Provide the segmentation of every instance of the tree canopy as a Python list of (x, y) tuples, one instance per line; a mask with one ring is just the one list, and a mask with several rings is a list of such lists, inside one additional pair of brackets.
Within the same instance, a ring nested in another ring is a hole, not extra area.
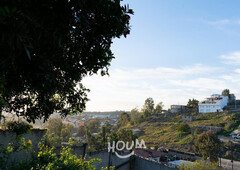
[(209, 132), (204, 132), (200, 135), (198, 137), (195, 141), (194, 144), (194, 146), (196, 153), (200, 154), (205, 160), (209, 157), (209, 158), (211, 162), (215, 162), (218, 161), (218, 155), (220, 151), (221, 147), (221, 143), (214, 131), (207, 131)]
[(155, 113), (157, 114), (162, 112), (163, 106), (164, 108), (163, 102), (159, 102), (156, 106), (154, 110)]
[(145, 102), (142, 109), (143, 115), (145, 118), (151, 115), (152, 113), (153, 115), (154, 109), (154, 100), (151, 98), (147, 98), (145, 101)]
[(187, 104), (188, 107), (197, 108), (198, 108), (198, 105), (199, 101), (193, 98), (192, 101), (190, 98)]
[(118, 126), (120, 127), (124, 126), (130, 121), (130, 117), (128, 113), (124, 112), (120, 115), (120, 117), (118, 121)]
[(126, 6), (122, 6), (119, 0), (103, 0), (99, 1), (93, 0), (80, 0), (76, 1), (70, 0), (10, 0), (2, 0), (0, 3), (0, 49), (1, 53), (0, 58), (0, 111), (3, 109), (9, 112), (14, 112), (19, 116), (23, 116), (30, 122), (38, 118), (42, 118), (46, 121), (54, 111), (59, 112), (62, 116), (84, 110), (87, 99), (87, 90), (81, 83), (82, 78), (99, 72), (103, 75), (108, 74), (108, 67), (111, 61), (114, 57), (110, 49), (113, 38), (118, 38), (123, 35), (125, 36), (130, 33), (129, 19), (133, 11)]
[(228, 89), (224, 89), (222, 92), (223, 97), (224, 96), (228, 96), (230, 98), (231, 97), (230, 94), (230, 90)]

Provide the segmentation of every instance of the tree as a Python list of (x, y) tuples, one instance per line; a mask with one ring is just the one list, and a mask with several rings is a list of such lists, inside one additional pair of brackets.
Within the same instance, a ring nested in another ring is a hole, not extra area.
[(142, 109), (143, 115), (145, 118), (151, 116), (149, 115), (153, 114), (154, 108), (154, 100), (151, 98), (147, 98), (145, 101), (145, 102)]
[(71, 138), (74, 131), (75, 127), (72, 123), (64, 123), (62, 128), (61, 131), (61, 137), (63, 142), (68, 142), (70, 138)]
[(222, 96), (228, 96), (230, 100), (231, 97), (230, 94), (230, 90), (228, 89), (224, 89), (222, 92)]
[(142, 116), (143, 116), (141, 112), (138, 112), (140, 111), (136, 108), (135, 108), (131, 110), (130, 113), (130, 117), (131, 123), (132, 121), (134, 125), (136, 125), (141, 122), (142, 122), (142, 118), (143, 120)]
[(157, 114), (162, 112), (163, 106), (164, 108), (163, 102), (159, 102), (156, 106), (154, 110), (155, 111), (153, 112)]
[(205, 161), (209, 156), (210, 161), (213, 162), (217, 162), (218, 160), (218, 155), (220, 151), (221, 147), (221, 143), (214, 131), (207, 131), (209, 132), (204, 132), (200, 135), (198, 137), (194, 142), (194, 148), (196, 153), (200, 154), (203, 158)]
[(15, 113), (19, 116), (24, 116), (30, 122), (34, 122), (35, 119), (42, 118), (46, 121), (53, 112), (58, 112), (63, 116), (73, 113), (82, 112), (85, 108), (85, 104), (88, 100), (87, 95), (88, 90), (81, 84), (81, 80), (86, 76), (95, 74), (100, 71), (102, 76), (108, 74), (108, 67), (111, 61), (114, 57), (110, 49), (113, 38), (119, 38), (123, 35), (125, 36), (130, 33), (129, 19), (133, 11), (126, 6), (122, 6), (119, 0), (103, 0), (99, 1), (93, 0), (64, 1), (58, 0), (44, 0), (40, 1), (36, 0), (2, 0), (0, 4), (0, 49), (1, 53), (0, 58), (0, 109)]
[(86, 126), (87, 130), (88, 131), (91, 133), (97, 133), (99, 129), (101, 124), (100, 120), (96, 118), (97, 119), (93, 119), (89, 120), (88, 124), (87, 122), (87, 128)]
[(73, 131), (74, 133), (75, 126), (71, 123), (65, 123), (59, 118), (51, 118), (45, 123), (44, 127), (48, 129), (47, 135), (47, 139), (50, 144), (58, 144), (62, 142), (66, 142), (69, 141), (69, 138), (72, 137)]
[(189, 107), (195, 108), (198, 108), (198, 105), (199, 101), (193, 98), (192, 101), (190, 98), (187, 105)]
[(82, 137), (86, 135), (86, 127), (84, 126), (79, 126), (77, 133), (78, 136)]
[(63, 125), (63, 123), (61, 119), (59, 118), (53, 118), (49, 119), (45, 124), (44, 127), (48, 129), (48, 133), (50, 134), (51, 133), (60, 137), (61, 136), (61, 132)]
[(132, 130), (128, 129), (121, 129), (121, 130), (117, 132), (118, 136), (118, 138), (119, 140), (127, 142), (127, 141), (131, 143), (133, 140), (134, 142), (137, 137), (135, 134), (133, 134)]
[(120, 115), (120, 118), (118, 122), (118, 126), (120, 127), (124, 126), (130, 121), (130, 117), (128, 113), (124, 112)]

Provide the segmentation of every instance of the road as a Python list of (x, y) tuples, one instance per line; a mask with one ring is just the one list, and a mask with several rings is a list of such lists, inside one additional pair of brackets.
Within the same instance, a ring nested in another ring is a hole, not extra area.
[(220, 135), (218, 137), (221, 141), (226, 142), (230, 141), (229, 140), (233, 142), (234, 143), (235, 143), (239, 144), (240, 140), (240, 139), (234, 139), (230, 136), (228, 137)]
[[(223, 159), (221, 157), (221, 165), (224, 169), (228, 170), (232, 170), (232, 164), (231, 160)], [(240, 162), (238, 161), (233, 161), (233, 169), (236, 170), (240, 170)]]

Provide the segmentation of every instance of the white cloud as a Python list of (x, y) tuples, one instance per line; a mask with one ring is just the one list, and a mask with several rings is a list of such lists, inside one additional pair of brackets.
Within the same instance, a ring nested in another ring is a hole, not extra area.
[(201, 21), (210, 25), (215, 26), (225, 26), (229, 25), (234, 26), (239, 26), (240, 24), (240, 19), (222, 19), (214, 21), (207, 21), (203, 19), (201, 19)]
[(87, 110), (130, 110), (135, 107), (141, 107), (143, 104), (145, 99), (152, 96), (156, 103), (163, 101), (166, 109), (172, 104), (185, 104), (189, 98), (193, 98), (202, 99), (212, 93), (220, 92), (225, 86), (222, 80), (207, 78), (203, 78), (221, 72), (222, 68), (204, 66), (200, 64), (196, 64), (188, 67), (176, 68), (161, 67), (146, 69), (118, 69), (110, 70), (110, 77), (103, 77), (96, 75), (85, 78), (83, 82), (86, 87), (92, 89), (88, 97), (92, 100), (87, 105)]
[(219, 57), (222, 59), (223, 59), (223, 63), (233, 65), (240, 65), (240, 52), (238, 51), (236, 52), (234, 52), (228, 55), (223, 55)]
[(212, 21), (208, 21), (209, 24), (212, 25), (216, 26), (219, 25), (224, 25), (229, 24), (234, 22), (228, 19), (221, 19), (223, 20)]

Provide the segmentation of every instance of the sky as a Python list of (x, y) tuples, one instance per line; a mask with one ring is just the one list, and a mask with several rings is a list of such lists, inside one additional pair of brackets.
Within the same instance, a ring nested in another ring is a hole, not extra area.
[(84, 86), (91, 90), (88, 96), (90, 100), (87, 104), (86, 111), (109, 111), (122, 110), (129, 111), (134, 108), (140, 109), (148, 97), (153, 97), (155, 104), (163, 101), (164, 109), (168, 109), (172, 104), (187, 104), (188, 99), (194, 98), (201, 101), (212, 94), (220, 94), (222, 90), (227, 88), (240, 99), (240, 12), (239, 8), (240, 4), (239, 0), (201, 0), (196, 1), (192, 0), (125, 0), (122, 4), (128, 4), (135, 12), (131, 19), (131, 34), (126, 38), (122, 37), (119, 39), (113, 39), (112, 51), (115, 57), (111, 64), (109, 71), (110, 76), (105, 76), (95, 75), (90, 77), (86, 77), (83, 81)]

